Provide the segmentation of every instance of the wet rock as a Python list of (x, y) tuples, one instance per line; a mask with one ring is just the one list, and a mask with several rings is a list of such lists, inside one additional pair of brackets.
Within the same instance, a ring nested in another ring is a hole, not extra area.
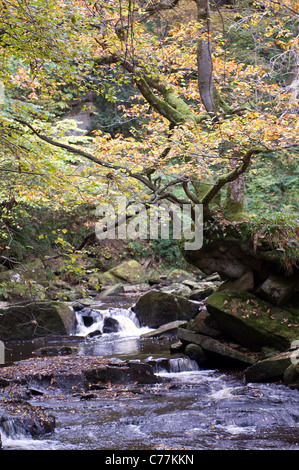
[(90, 332), (88, 335), (88, 337), (92, 338), (93, 337), (99, 336), (103, 333), (99, 330), (97, 330)]
[(186, 347), (184, 353), (191, 359), (196, 361), (199, 366), (202, 366), (206, 364), (207, 360), (203, 349), (200, 345), (192, 343), (189, 343)]
[(201, 334), (195, 333), (192, 331), (180, 328), (178, 330), (178, 338), (186, 345), (192, 343), (199, 345), (203, 350), (208, 360), (213, 362), (215, 361), (239, 364), (245, 366), (249, 366), (247, 365), (252, 364), (256, 361), (248, 353), (248, 355), (230, 347), (224, 343), (217, 340)]
[(180, 296), (167, 293), (156, 290), (152, 290), (139, 297), (137, 302), (133, 309), (141, 323), (152, 328), (157, 328), (164, 324), (178, 320), (188, 320), (194, 317), (198, 312), (198, 305)]
[(36, 336), (46, 336), (56, 334), (60, 335), (69, 334), (74, 330), (76, 320), (73, 308), (64, 302), (46, 301), (26, 301), (13, 304), (6, 308), (0, 309), (0, 337), (4, 340), (15, 340), (30, 339)]
[(119, 322), (115, 319), (111, 317), (105, 317), (103, 327), (103, 333), (114, 333), (120, 331), (120, 327)]
[(290, 346), (291, 342), (299, 337), (299, 327), (298, 316), (292, 311), (276, 307), (266, 302), (247, 292), (231, 291), (227, 292), (217, 292), (208, 297), (206, 305), (208, 311), (216, 321), (222, 331), (226, 333), (239, 343), (255, 351), (260, 351), (262, 347), (267, 346), (279, 351), (284, 351)]
[(52, 432), (55, 426), (55, 418), (47, 413), (41, 407), (36, 407), (27, 402), (20, 399), (14, 399), (10, 400), (3, 400), (0, 405), (0, 428), (8, 435), (14, 435), (19, 434), (37, 436)]
[(177, 332), (178, 328), (187, 325), (187, 321), (176, 321), (165, 324), (160, 327), (142, 335), (140, 337), (147, 338), (159, 336), (166, 334), (169, 335), (178, 333)]
[(287, 351), (289, 352), (282, 353), (257, 362), (248, 368), (245, 372), (245, 378), (247, 382), (253, 382), (270, 381), (275, 380), (282, 379), (286, 370), (291, 364), (291, 352)]

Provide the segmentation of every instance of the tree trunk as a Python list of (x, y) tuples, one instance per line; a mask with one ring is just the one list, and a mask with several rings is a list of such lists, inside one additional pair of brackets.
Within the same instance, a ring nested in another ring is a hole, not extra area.
[(202, 102), (206, 110), (212, 118), (216, 118), (216, 108), (214, 96), (213, 69), (211, 45), (210, 11), (209, 0), (196, 0), (197, 6), (197, 16), (198, 20), (202, 25), (197, 45), (197, 55), (198, 77), (198, 86)]
[(297, 101), (299, 92), (299, 50), (294, 50), (293, 57), (294, 55), (293, 61), (293, 65), (290, 73), (288, 77), (287, 90), (289, 94), (290, 92), (290, 102), (295, 105), (297, 105)]
[(225, 216), (228, 220), (236, 221), (244, 219), (244, 200), (245, 188), (244, 175), (242, 174), (236, 179), (232, 182), (228, 183), (226, 193), (225, 208), (224, 212)]

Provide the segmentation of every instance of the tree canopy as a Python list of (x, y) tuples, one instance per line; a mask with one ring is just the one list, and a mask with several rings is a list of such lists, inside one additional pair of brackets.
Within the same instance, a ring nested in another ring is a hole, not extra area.
[[(242, 202), (244, 185), (243, 174), (249, 173), (249, 185), (264, 172), (275, 173), (278, 164), (285, 170), (296, 171), (298, 159), (298, 42), (299, 1), (295, 0), (222, 1), (218, 0), (54, 0), (0, 0), (0, 31), (1, 82), (0, 127), (0, 163), (2, 212), (9, 209), (8, 204), (25, 203), (35, 207), (63, 207), (67, 210), (85, 203), (99, 204), (121, 194), (152, 205), (164, 200), (177, 203), (204, 204), (206, 219), (223, 192), (227, 187), (226, 201)], [(70, 135), (76, 127), (76, 122), (65, 118), (75, 105), (91, 99), (96, 104), (95, 123), (84, 135)], [(9, 224), (3, 221), (4, 238), (9, 236)], [(291, 207), (295, 208), (299, 201), (295, 193)], [(293, 179), (294, 194), (299, 188)]]

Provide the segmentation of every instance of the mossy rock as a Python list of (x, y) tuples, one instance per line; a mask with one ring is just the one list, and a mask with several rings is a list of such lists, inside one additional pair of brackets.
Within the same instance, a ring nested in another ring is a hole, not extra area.
[(195, 316), (198, 312), (198, 305), (195, 303), (188, 300), (181, 296), (171, 294), (157, 290), (151, 290), (140, 297), (133, 309), (141, 323), (152, 328), (157, 328), (164, 324), (178, 320), (189, 320)]
[(189, 297), (192, 291), (191, 290), (189, 287), (183, 284), (178, 283), (180, 282), (175, 282), (171, 284), (171, 285), (163, 287), (161, 290), (161, 291), (172, 294), (179, 295), (185, 297)]
[(186, 280), (194, 280), (194, 282), (196, 278), (195, 275), (184, 270), (180, 269), (174, 269), (168, 276), (168, 281), (174, 282), (178, 282)]
[(130, 260), (124, 262), (119, 265), (100, 275), (99, 276), (99, 280), (102, 285), (110, 285), (117, 284), (121, 282), (123, 283), (136, 284), (144, 282), (144, 272), (143, 268), (141, 264), (134, 260)]
[(299, 337), (299, 310), (296, 316), (296, 312), (276, 307), (266, 302), (247, 292), (230, 291), (228, 292), (217, 292), (208, 297), (206, 306), (208, 311), (216, 321), (220, 329), (229, 335), (239, 343), (244, 345), (255, 351), (261, 350), (263, 346), (268, 346), (280, 351), (286, 350), (290, 346), (291, 342)]

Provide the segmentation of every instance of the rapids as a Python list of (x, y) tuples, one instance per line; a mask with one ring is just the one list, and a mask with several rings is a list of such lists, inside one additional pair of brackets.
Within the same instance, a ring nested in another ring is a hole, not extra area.
[[(3, 449), (42, 450), (157, 450), (177, 449), (195, 450), (299, 450), (299, 392), (277, 383), (244, 383), (242, 372), (200, 369), (197, 364), (184, 357), (169, 357), (169, 344), (174, 340), (141, 338), (141, 334), (150, 330), (140, 326), (130, 307), (118, 305), (100, 305), (77, 313), (77, 329), (74, 333), (74, 340), (78, 335), (78, 355), (96, 355), (124, 359), (144, 360), (156, 358), (157, 367), (155, 373), (170, 379), (167, 386), (162, 382), (142, 388), (134, 396), (127, 397), (123, 392), (114, 397), (84, 401), (73, 395), (63, 399), (35, 396), (29, 401), (35, 405), (40, 405), (56, 418), (56, 427), (54, 433), (38, 438), (28, 438), (15, 429), (1, 429)], [(11, 357), (26, 358), (32, 354), (35, 344), (26, 345), (18, 344)], [(107, 317), (117, 320), (117, 331), (89, 336), (93, 332), (103, 329), (104, 322)], [(170, 373), (160, 366), (159, 358), (169, 358)], [(84, 317), (91, 317), (92, 321), (84, 321)]]

